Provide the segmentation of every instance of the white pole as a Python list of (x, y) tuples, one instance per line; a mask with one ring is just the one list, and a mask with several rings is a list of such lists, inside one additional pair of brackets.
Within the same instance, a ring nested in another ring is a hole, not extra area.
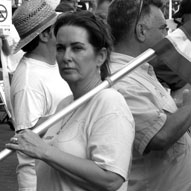
[[(67, 115), (69, 113), (83, 104), (91, 98), (100, 91), (104, 89), (113, 85), (117, 80), (126, 75), (133, 70), (143, 63), (147, 62), (155, 57), (155, 52), (153, 49), (149, 49), (137, 57), (132, 60), (129, 64), (122, 69), (117, 72), (109, 77), (98, 86), (72, 103), (68, 106), (53, 116), (43, 123), (38, 126), (34, 129), (32, 131), (40, 135), (41, 135), (52, 125), (63, 118), (63, 116)], [(0, 161), (4, 159), (12, 153), (13, 153), (13, 151), (7, 148), (0, 152)]]
[(172, 0), (169, 0), (169, 19), (172, 19)]

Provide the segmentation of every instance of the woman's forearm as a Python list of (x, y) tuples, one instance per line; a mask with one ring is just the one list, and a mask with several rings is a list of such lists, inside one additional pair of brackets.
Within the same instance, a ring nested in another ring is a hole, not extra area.
[(69, 176), (73, 179), (75, 183), (88, 190), (94, 191), (94, 190), (98, 191), (98, 187), (100, 191), (102, 190), (107, 191), (107, 190), (112, 191), (116, 190), (121, 186), (124, 181), (124, 180), (121, 176), (109, 171), (107, 171), (101, 168), (92, 161), (90, 160), (80, 158), (63, 152), (53, 147), (50, 147), (45, 154), (41, 159), (54, 168), (55, 168), (59, 171)]

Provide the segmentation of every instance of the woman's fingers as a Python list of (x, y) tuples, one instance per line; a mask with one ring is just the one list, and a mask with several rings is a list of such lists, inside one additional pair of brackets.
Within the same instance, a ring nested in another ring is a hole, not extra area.
[(18, 144), (18, 138), (17, 137), (13, 137), (10, 139), (10, 143), (17, 144)]

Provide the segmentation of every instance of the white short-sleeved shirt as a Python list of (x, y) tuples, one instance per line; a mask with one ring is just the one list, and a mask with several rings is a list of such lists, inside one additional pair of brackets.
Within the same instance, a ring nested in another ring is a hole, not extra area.
[[(157, 80), (152, 67), (147, 63), (145, 63), (115, 83), (114, 88), (121, 92), (125, 98), (127, 103), (129, 106), (135, 120), (135, 129), (136, 131), (135, 136), (132, 167), (130, 175), (129, 186), (128, 191), (191, 191), (191, 140), (187, 132), (170, 148), (166, 151), (153, 151), (145, 155), (143, 153), (148, 144), (151, 140), (165, 124), (166, 118), (165, 112), (174, 113), (177, 109), (174, 101), (167, 91), (162, 86)], [(113, 73), (126, 66), (132, 57), (122, 54), (116, 53), (112, 53), (111, 60), (111, 72)]]
[[(58, 65), (56, 64), (51, 65), (44, 62), (40, 61), (30, 58), (24, 56), (18, 66), (14, 73), (13, 78), (11, 84), (11, 101), (13, 109), (14, 124), (16, 131), (18, 130), (30, 128), (35, 126), (40, 117), (48, 117), (54, 114), (57, 108), (58, 104), (62, 101), (64, 102), (64, 106), (68, 105), (73, 99), (71, 90), (68, 85), (61, 77), (59, 73)], [(35, 165), (35, 160), (23, 155), (22, 156), (19, 152), (17, 156), (19, 161), (19, 165), (17, 167), (17, 176), (19, 188), (19, 191), (36, 191), (36, 176), (34, 167)]]
[(62, 78), (59, 73), (59, 70), (57, 64), (50, 65), (50, 64), (30, 58), (24, 56), (18, 66), (13, 76), (11, 84), (11, 102), (13, 107), (13, 111), (15, 119), (15, 126), (16, 130), (24, 129), (29, 128), (34, 126), (38, 120), (42, 117), (47, 117), (55, 113), (57, 107), (61, 100), (65, 99), (67, 97), (73, 95), (68, 85)]
[[(131, 158), (131, 154), (134, 137), (134, 121), (131, 113), (122, 95), (112, 89), (105, 89), (100, 92), (89, 101), (78, 108), (70, 115), (65, 118), (53, 127), (49, 129), (44, 138), (45, 141), (63, 151), (81, 158), (92, 160), (101, 168), (121, 175), (126, 181), (119, 190), (122, 191), (127, 191), (127, 186), (128, 174)], [(38, 185), (38, 190), (55, 191), (86, 191), (77, 185), (67, 176), (52, 168), (42, 161), (38, 161), (37, 165)]]

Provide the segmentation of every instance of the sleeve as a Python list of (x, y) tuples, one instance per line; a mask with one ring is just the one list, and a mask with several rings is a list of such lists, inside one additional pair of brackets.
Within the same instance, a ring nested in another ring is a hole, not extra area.
[(173, 91), (175, 91), (185, 86), (187, 82), (180, 78), (180, 76), (171, 70), (168, 66), (163, 63), (159, 63), (159, 64), (154, 65), (154, 69), (157, 77), (161, 84), (167, 84), (167, 88), (168, 87)]
[[(134, 121), (131, 113), (125, 102), (125, 100), (121, 102), (116, 102), (116, 100), (113, 96), (112, 101), (112, 107), (110, 101), (108, 107), (104, 107), (103, 105), (107, 106), (106, 99), (105, 102), (106, 103), (98, 102), (103, 106), (104, 110), (110, 111), (108, 113), (104, 111), (99, 111), (106, 114), (96, 120), (93, 126), (88, 142), (88, 149), (90, 153), (90, 157), (97, 165), (106, 170), (113, 172), (122, 176), (126, 181), (128, 178), (128, 172), (130, 167), (131, 161), (132, 151), (132, 147), (134, 139), (134, 135), (135, 131), (134, 126)], [(95, 115), (96, 111), (94, 114)]]
[(129, 84), (128, 87), (119, 88), (118, 90), (124, 97), (125, 98), (128, 105), (129, 106), (134, 118), (136, 126), (135, 129), (136, 130), (134, 146), (137, 151), (142, 155), (143, 154), (145, 149), (151, 140), (158, 132), (162, 127), (166, 121), (167, 116), (166, 115), (162, 108), (159, 107), (155, 95), (151, 94), (147, 89), (135, 85), (135, 86)]
[[(39, 119), (43, 114), (44, 106), (45, 103), (42, 95), (34, 91), (30, 90), (26, 89), (28, 90), (23, 90), (17, 93), (14, 97), (13, 107), (14, 111), (15, 123), (15, 127), (16, 131), (23, 129), (29, 128), (35, 126), (35, 125)], [(18, 163), (17, 170), (17, 178), (19, 191), (36, 191), (37, 181), (36, 173), (35, 168), (35, 159), (31, 158), (28, 156), (19, 152), (17, 152)]]
[[(15, 123), (16, 131), (19, 130), (29, 128), (35, 126), (35, 125), (39, 119), (43, 114), (44, 106), (45, 103), (42, 95), (36, 92), (29, 89), (27, 89), (20, 91), (14, 95), (14, 103), (13, 107), (14, 109)], [(35, 159), (31, 158), (28, 156), (19, 152), (17, 152), (18, 163), (17, 170), (17, 178), (19, 191), (36, 191), (37, 181), (36, 173), (35, 168)]]
[(17, 172), (18, 189), (20, 191), (36, 191), (37, 189), (37, 178), (35, 168), (35, 159), (31, 158), (23, 153), (17, 152), (17, 156), (18, 162), (19, 163), (17, 167), (16, 174)]
[(44, 97), (44, 96), (37, 92), (30, 89), (25, 89), (21, 91), (20, 91), (14, 95), (13, 100), (13, 109), (15, 120), (15, 125), (16, 131), (19, 130), (33, 127), (36, 124), (40, 117), (42, 117), (44, 114), (45, 116), (46, 100)]

